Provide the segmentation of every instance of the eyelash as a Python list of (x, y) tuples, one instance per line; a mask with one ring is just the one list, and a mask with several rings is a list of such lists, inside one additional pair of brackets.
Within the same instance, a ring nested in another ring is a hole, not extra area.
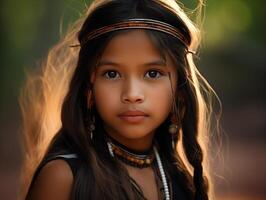
[[(152, 69), (148, 70), (145, 74), (145, 76), (150, 72), (154, 72), (158, 73), (156, 75), (156, 77), (148, 77), (148, 79), (158, 79), (165, 75), (165, 73), (157, 69)], [(108, 79), (116, 79), (117, 77), (117, 76), (113, 78), (109, 77), (107, 77), (109, 71), (110, 72), (115, 72), (116, 74), (116, 75), (120, 73), (115, 70), (107, 70), (103, 72), (102, 75)], [(159, 73), (159, 78), (158, 76)]]

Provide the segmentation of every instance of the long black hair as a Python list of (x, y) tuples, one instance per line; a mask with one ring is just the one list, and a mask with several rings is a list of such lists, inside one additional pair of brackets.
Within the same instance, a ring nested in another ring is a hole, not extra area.
[[(137, 199), (130, 183), (128, 175), (124, 167), (110, 156), (108, 150), (104, 137), (104, 131), (102, 127), (102, 121), (98, 114), (96, 109), (92, 108), (88, 114), (86, 93), (92, 86), (90, 82), (90, 77), (95, 67), (109, 41), (114, 37), (126, 31), (117, 31), (103, 35), (88, 42), (86, 40), (86, 36), (95, 29), (131, 18), (146, 18), (158, 20), (170, 24), (179, 30), (183, 36), (189, 42), (189, 46), (185, 46), (183, 42), (165, 33), (149, 30), (145, 30), (162, 56), (169, 55), (175, 64), (177, 71), (178, 81), (177, 86), (179, 94), (176, 104), (178, 111), (182, 112), (181, 125), (179, 132), (180, 136), (176, 138), (175, 144), (182, 144), (183, 155), (178, 149), (173, 150), (171, 146), (171, 137), (167, 130), (170, 123), (169, 116), (156, 131), (155, 137), (158, 143), (162, 159), (166, 170), (175, 178), (186, 195), (188, 199), (208, 199), (208, 182), (206, 176), (208, 170), (203, 168), (203, 151), (204, 143), (200, 144), (201, 134), (207, 134), (206, 122), (207, 103), (204, 99), (200, 87), (200, 81), (205, 84), (205, 88), (209, 87), (203, 78), (196, 69), (193, 63), (192, 56), (187, 54), (187, 48), (195, 48), (195, 34), (192, 23), (174, 1), (138, 0), (115, 0), (113, 1), (102, 1), (97, 2), (90, 7), (90, 11), (82, 25), (78, 33), (78, 40), (81, 45), (78, 54), (77, 63), (70, 77), (70, 82), (64, 99), (62, 103), (61, 118), (62, 125), (55, 135), (49, 146), (43, 158), (43, 161), (50, 156), (66, 152), (75, 153), (79, 156), (80, 164), (75, 177), (72, 192), (72, 199)], [(93, 139), (90, 139), (87, 129), (87, 117), (92, 114), (96, 116), (96, 129)]]

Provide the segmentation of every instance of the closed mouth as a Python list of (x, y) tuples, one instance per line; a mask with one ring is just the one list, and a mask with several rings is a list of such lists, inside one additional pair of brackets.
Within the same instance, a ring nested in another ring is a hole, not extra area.
[(145, 113), (141, 111), (136, 111), (136, 110), (134, 111), (128, 111), (124, 112), (119, 115), (118, 115), (121, 119), (126, 121), (130, 123), (136, 123), (140, 122), (146, 118), (147, 117), (149, 116)]
[(149, 116), (147, 114), (141, 111), (135, 110), (133, 111), (126, 111), (118, 115), (121, 117), (130, 117), (145, 116)]

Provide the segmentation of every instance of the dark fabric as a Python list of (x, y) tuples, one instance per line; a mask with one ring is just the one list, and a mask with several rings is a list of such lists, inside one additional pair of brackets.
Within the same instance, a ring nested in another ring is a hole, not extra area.
[[(74, 177), (76, 176), (78, 170), (81, 163), (81, 161), (75, 153), (76, 157), (74, 158), (65, 158), (72, 154), (62, 154), (60, 155), (51, 155), (45, 159), (43, 161), (39, 166), (36, 171), (32, 180), (31, 187), (43, 167), (50, 161), (60, 159), (65, 161), (70, 167)], [(168, 183), (170, 183), (169, 187), (172, 200), (186, 200), (188, 199), (185, 194), (185, 193), (179, 185), (178, 182), (178, 177), (175, 176), (177, 175), (172, 175), (167, 172), (166, 173)], [(159, 190), (160, 190), (158, 194), (160, 198), (164, 199), (164, 196), (161, 191), (163, 190), (163, 185), (161, 179), (159, 170), (157, 165), (155, 161), (154, 163), (155, 163), (153, 167), (155, 171), (157, 185)], [(136, 189), (137, 189), (141, 197), (142, 192), (135, 181), (134, 181), (137, 187)], [(142, 199), (146, 199), (144, 198), (139, 198)]]
[[(33, 183), (41, 170), (44, 166), (44, 165), (53, 160), (60, 159), (61, 159), (67, 162), (71, 169), (74, 177), (75, 177), (76, 174), (80, 164), (80, 161), (78, 157), (76, 158), (66, 158), (61, 155), (53, 156), (48, 158), (39, 165), (38, 169), (37, 169), (32, 182)], [(167, 179), (170, 184), (169, 187), (171, 194), (172, 200), (187, 200), (187, 199), (184, 192), (180, 186), (179, 185), (176, 178), (175, 177), (170, 175), (166, 172)], [(163, 186), (162, 184), (160, 175), (158, 167), (157, 168), (156, 163), (153, 168), (155, 169), (156, 179), (159, 189), (161, 191), (163, 190)], [(159, 192), (159, 196), (164, 199), (163, 195)], [(141, 194), (141, 190), (140, 192), (139, 190), (140, 189), (137, 185), (138, 189), (139, 194)]]

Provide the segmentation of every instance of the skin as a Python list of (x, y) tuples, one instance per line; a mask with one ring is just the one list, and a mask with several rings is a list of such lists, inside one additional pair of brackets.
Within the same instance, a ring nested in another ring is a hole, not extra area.
[[(148, 150), (151, 147), (154, 134), (157, 127), (166, 119), (170, 112), (172, 107), (172, 93), (168, 71), (171, 75), (172, 85), (175, 92), (177, 80), (176, 68), (170, 58), (166, 55), (166, 60), (163, 59), (145, 31), (141, 30), (134, 30), (119, 35), (113, 38), (108, 44), (100, 60), (99, 65), (96, 70), (92, 75), (91, 80), (93, 84), (93, 90), (94, 102), (99, 113), (104, 123), (104, 127), (108, 134), (129, 148), (138, 151)], [(138, 110), (143, 112), (147, 115), (143, 119), (137, 122), (130, 122), (119, 117), (119, 114), (131, 110)]]

